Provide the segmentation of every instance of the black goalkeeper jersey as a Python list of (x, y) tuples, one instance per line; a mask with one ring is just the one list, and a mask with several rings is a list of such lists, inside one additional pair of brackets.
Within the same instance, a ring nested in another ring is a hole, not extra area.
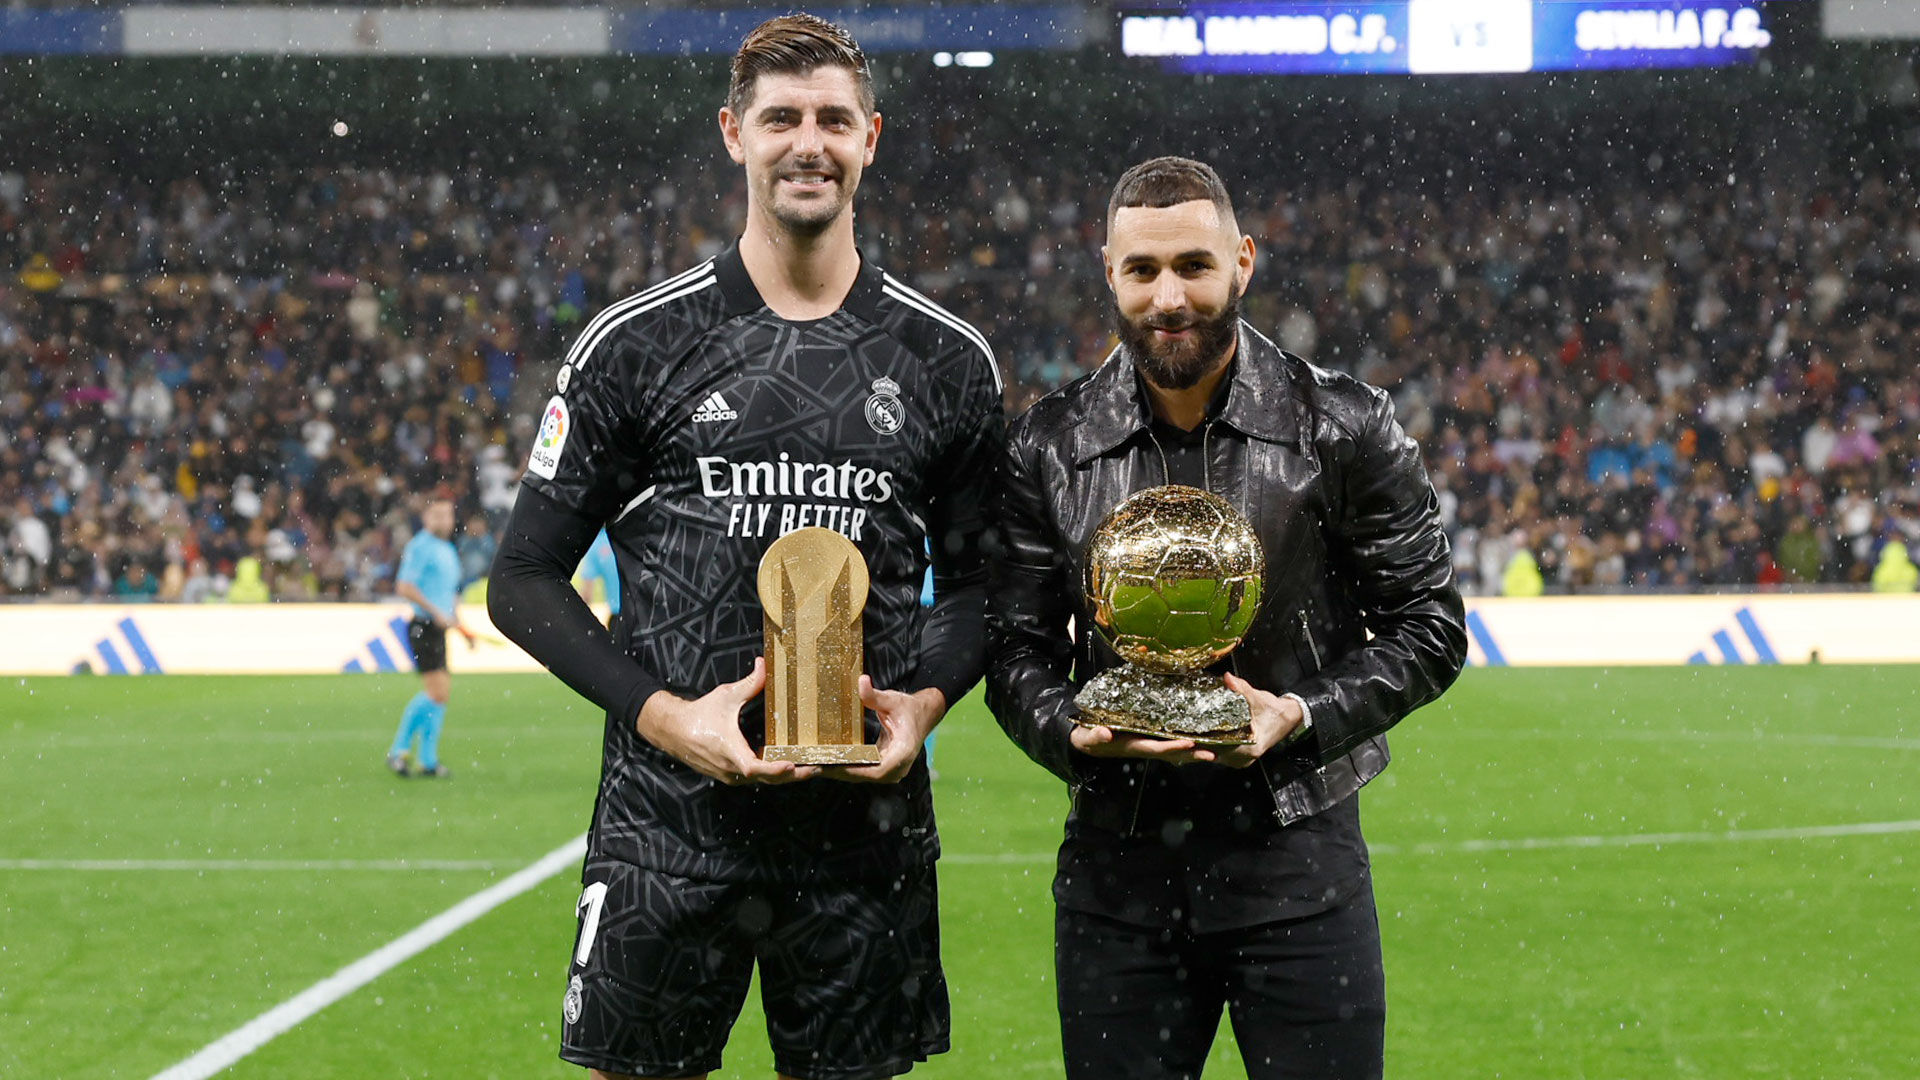
[[(633, 727), (639, 704), (657, 688), (691, 699), (748, 674), (764, 643), (756, 572), (763, 552), (781, 535), (807, 525), (835, 529), (857, 544), (869, 565), (871, 590), (864, 618), (866, 670), (876, 687), (909, 690), (938, 685), (953, 705), (981, 675), (985, 569), (979, 551), (987, 491), (1003, 438), (999, 377), (990, 349), (978, 330), (866, 263), (840, 310), (816, 321), (789, 322), (767, 309), (734, 246), (715, 259), (601, 311), (570, 350), (544, 414), (523, 482), (552, 507), (606, 525), (618, 565), (622, 600), (617, 643), (634, 665), (627, 691), (609, 697), (602, 781), (593, 821), (593, 852), (682, 876), (729, 880), (799, 880), (813, 874), (876, 874), (938, 856), (925, 761), (899, 785), (847, 784), (822, 777), (798, 785), (729, 787), (712, 781), (647, 743)], [(743, 712), (743, 729), (757, 750), (765, 741), (760, 699)], [(931, 613), (919, 601), (931, 549), (939, 597)], [(529, 650), (555, 668), (536, 640)]]

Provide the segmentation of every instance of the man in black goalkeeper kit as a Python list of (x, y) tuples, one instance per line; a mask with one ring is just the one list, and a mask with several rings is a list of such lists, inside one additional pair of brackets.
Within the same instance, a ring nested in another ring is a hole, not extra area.
[[(939, 851), (921, 742), (984, 669), (985, 564), (979, 548), (990, 478), (1004, 443), (997, 372), (980, 333), (859, 257), (851, 201), (882, 127), (865, 58), (845, 31), (813, 17), (793, 14), (755, 28), (734, 59), (721, 136), (748, 179), (748, 220), (741, 241), (711, 261), (607, 308), (591, 321), (561, 367), (492, 576), (489, 609), (495, 623), (569, 685), (607, 710), (604, 756), (564, 1010), (563, 1057), (605, 1076), (692, 1077), (715, 1069), (757, 963), (776, 1067), (782, 1076), (838, 1080), (897, 1075), (948, 1047), (948, 991), (939, 961), (934, 863)], [(755, 570), (773, 540), (804, 525), (834, 528), (856, 544), (870, 567), (861, 694), (879, 765), (825, 768), (764, 761), (762, 622)], [(604, 523), (616, 554), (624, 602), (611, 639), (567, 580)], [(917, 602), (930, 548), (938, 599), (929, 611)]]
[[(1464, 618), (1432, 487), (1384, 392), (1284, 353), (1237, 318), (1255, 260), (1218, 175), (1201, 162), (1164, 157), (1138, 165), (1119, 180), (1110, 203), (1104, 259), (1122, 343), (1098, 371), (1040, 400), (1010, 428), (996, 515), (1004, 540), (991, 583), (989, 703), (1003, 727), (1030, 756), (1071, 785), (1073, 801), (1055, 876), (1057, 989), (1070, 1079), (1199, 1077), (1224, 1006), (1251, 1077), (1334, 1080), (1382, 1075), (1385, 1002), (1379, 932), (1356, 792), (1388, 764), (1384, 731), (1451, 684), (1465, 660)], [(1169, 482), (1207, 489), (1236, 505), (1250, 520), (1265, 552), (1265, 596), (1250, 631), (1220, 673), (1251, 707), (1253, 744), (1226, 750), (1074, 723), (1076, 687), (1119, 660), (1094, 634), (1083, 586), (1088, 540), (1104, 516), (1132, 492)]]

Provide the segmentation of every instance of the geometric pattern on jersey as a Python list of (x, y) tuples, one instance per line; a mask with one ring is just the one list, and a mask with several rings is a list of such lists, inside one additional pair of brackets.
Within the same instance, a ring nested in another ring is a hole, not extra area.
[(572, 959), (563, 1014), (562, 1059), (606, 1071), (653, 1077), (693, 1076), (720, 1068), (721, 1054), (758, 964), (768, 1033), (778, 1071), (807, 1080), (894, 1076), (949, 1048), (948, 987), (939, 960), (937, 888), (932, 867), (914, 868), (896, 877), (814, 886), (699, 881), (603, 859), (588, 862), (582, 881), (607, 885), (586, 963)]
[[(841, 309), (818, 321), (791, 323), (767, 309), (734, 247), (710, 262), (609, 307), (592, 320), (568, 355), (526, 483), (563, 504), (606, 522), (624, 592), (622, 647), (677, 695), (691, 698), (746, 675), (764, 646), (756, 567), (773, 539), (804, 524), (836, 528), (855, 542), (868, 563), (871, 589), (864, 615), (866, 670), (879, 688), (906, 689), (917, 668), (925, 612), (918, 602), (929, 540), (980, 528), (1001, 423), (998, 373), (986, 343), (973, 328), (865, 262)], [(629, 717), (609, 718), (591, 850), (673, 873), (719, 880), (794, 880), (817, 874), (878, 874), (938, 856), (926, 772), (919, 762), (898, 787), (818, 782), (732, 789), (708, 780), (639, 738)], [(758, 699), (743, 712), (743, 727), (756, 749), (765, 741)]]

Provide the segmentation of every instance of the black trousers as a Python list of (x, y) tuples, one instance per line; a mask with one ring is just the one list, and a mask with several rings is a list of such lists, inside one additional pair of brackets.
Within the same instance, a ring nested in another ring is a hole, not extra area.
[(1208, 934), (1138, 926), (1061, 908), (1056, 919), (1056, 973), (1068, 1080), (1198, 1080), (1225, 1006), (1250, 1079), (1261, 1080), (1377, 1080), (1382, 1076), (1385, 1000), (1378, 922), (1370, 883), (1338, 907), (1306, 918)]

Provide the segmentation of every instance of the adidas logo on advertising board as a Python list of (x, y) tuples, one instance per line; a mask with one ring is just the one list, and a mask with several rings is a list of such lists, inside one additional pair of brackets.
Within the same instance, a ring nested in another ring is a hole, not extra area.
[(717, 390), (706, 398), (694, 412), (691, 418), (692, 423), (705, 423), (738, 419), (738, 414)]

